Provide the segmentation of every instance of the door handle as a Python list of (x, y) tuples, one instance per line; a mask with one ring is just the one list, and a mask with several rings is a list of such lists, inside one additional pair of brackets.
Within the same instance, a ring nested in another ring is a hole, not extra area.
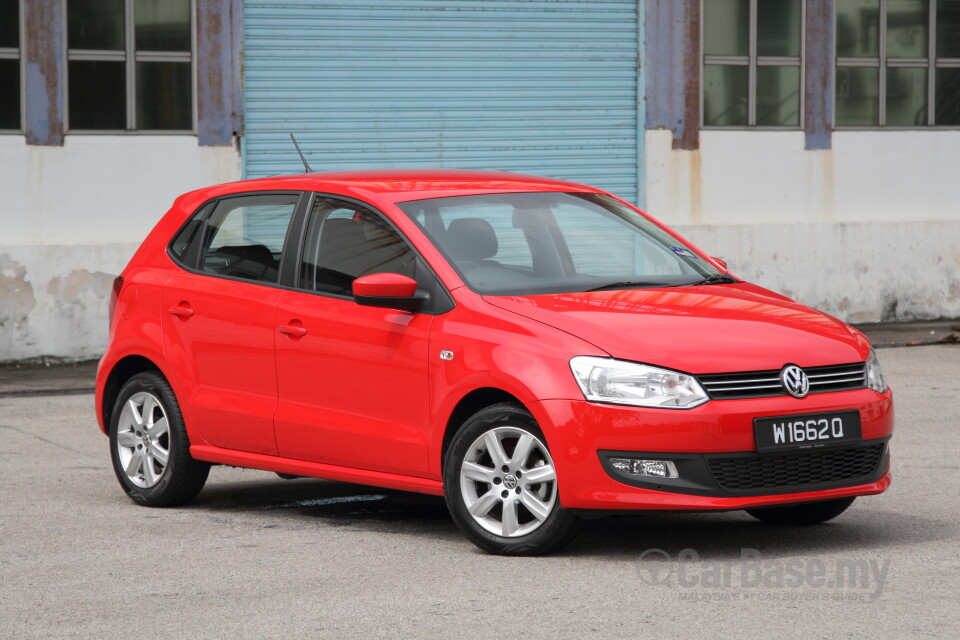
[(282, 333), (294, 337), (302, 337), (306, 335), (307, 331), (305, 327), (292, 324), (280, 324), (277, 330)]
[(194, 314), (194, 310), (186, 303), (182, 303), (177, 306), (173, 306), (168, 309), (169, 313), (175, 316), (186, 318), (191, 318)]

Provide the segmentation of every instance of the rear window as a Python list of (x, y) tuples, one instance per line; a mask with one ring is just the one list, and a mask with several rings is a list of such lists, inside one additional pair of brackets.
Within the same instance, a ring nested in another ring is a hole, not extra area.
[(207, 221), (200, 267), (205, 272), (244, 279), (276, 283), (279, 277), (279, 266), (287, 230), (299, 199), (297, 194), (281, 195), (259, 195), (222, 199)]
[(279, 278), (279, 268), (288, 228), (300, 198), (298, 193), (262, 194), (228, 197), (209, 203), (196, 212), (173, 238), (169, 247), (172, 257), (182, 266), (217, 275), (271, 283), (276, 283)]

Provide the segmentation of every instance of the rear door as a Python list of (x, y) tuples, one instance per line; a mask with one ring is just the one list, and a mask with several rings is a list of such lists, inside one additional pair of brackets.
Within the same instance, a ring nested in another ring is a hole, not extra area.
[(355, 202), (319, 196), (309, 216), (296, 290), (283, 292), (278, 306), (276, 348), (280, 400), (275, 423), (280, 456), (357, 468), (418, 476), (428, 476), (428, 336), (435, 309), (416, 313), (356, 305), (351, 295), (352, 279), (373, 273), (392, 272), (414, 277), (436, 300), (436, 279), (406, 242), (381, 215)]
[(179, 377), (192, 432), (213, 446), (270, 455), (278, 453), (272, 422), (278, 399), (274, 349), (276, 310), (282, 291), (277, 285), (284, 262), (283, 251), (288, 228), (301, 199), (300, 192), (248, 194), (224, 198), (212, 204), (186, 246), (179, 249), (177, 238), (172, 247), (184, 268), (165, 284), (163, 296), (162, 330), (167, 357)]

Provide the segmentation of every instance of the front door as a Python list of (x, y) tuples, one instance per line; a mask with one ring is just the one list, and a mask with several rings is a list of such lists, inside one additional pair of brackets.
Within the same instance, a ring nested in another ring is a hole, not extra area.
[(382, 216), (355, 203), (318, 196), (308, 224), (297, 290), (282, 293), (277, 312), (276, 354), (279, 391), (279, 404), (275, 421), (278, 450), (283, 457), (414, 476), (428, 476), (428, 402), (427, 351), (432, 315), (356, 305), (350, 293), (353, 278), (383, 271), (423, 277), (425, 269), (407, 243)]

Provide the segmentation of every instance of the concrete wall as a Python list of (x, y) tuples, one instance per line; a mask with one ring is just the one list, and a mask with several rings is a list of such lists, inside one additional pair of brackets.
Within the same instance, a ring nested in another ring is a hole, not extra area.
[(66, 136), (64, 146), (27, 146), (22, 136), (0, 136), (0, 181), (3, 197), (0, 201), (0, 361), (49, 355), (66, 358), (98, 358), (106, 344), (108, 301), (112, 279), (121, 271), (137, 246), (178, 195), (195, 188), (240, 179), (240, 156), (232, 147), (200, 147), (194, 136)]
[(728, 261), (733, 273), (852, 322), (960, 317), (960, 198), (956, 192), (960, 173), (960, 131), (890, 131), (834, 132), (832, 150), (804, 151), (803, 132), (701, 131), (698, 151), (672, 150), (672, 132), (655, 130), (646, 133), (647, 212), (677, 228), (701, 248)]

